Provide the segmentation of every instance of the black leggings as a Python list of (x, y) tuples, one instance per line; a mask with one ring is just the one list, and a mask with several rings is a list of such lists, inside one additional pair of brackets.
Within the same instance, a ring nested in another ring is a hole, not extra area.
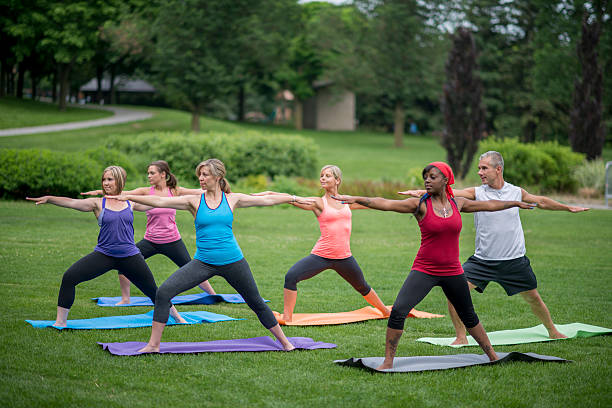
[[(179, 267), (181, 267), (188, 263), (191, 259), (188, 251), (182, 239), (173, 242), (161, 244), (152, 242), (142, 238), (136, 245), (145, 259), (157, 254), (161, 254), (167, 257), (175, 263)], [(120, 270), (118, 274), (123, 274)]]
[(412, 270), (406, 279), (394, 303), (388, 322), (388, 327), (392, 329), (403, 330), (406, 317), (411, 310), (429, 293), (434, 286), (440, 286), (448, 299), (455, 308), (459, 316), (466, 328), (470, 328), (474, 327), (480, 322), (474, 310), (466, 278), (464, 274), (451, 276), (439, 276), (427, 274), (416, 270)]
[(213, 265), (194, 259), (176, 271), (159, 287), (156, 297), (153, 320), (160, 323), (167, 323), (171, 299), (178, 294), (194, 287), (213, 276), (218, 275), (222, 277), (243, 297), (247, 304), (256, 314), (262, 324), (268, 329), (272, 328), (278, 323), (271, 310), (265, 303), (259, 293), (254, 279), (247, 261), (243, 257), (241, 260), (225, 265)]
[(58, 306), (68, 309), (70, 309), (74, 301), (75, 295), (75, 288), (79, 283), (93, 279), (111, 270), (116, 269), (127, 277), (132, 282), (147, 296), (153, 301), (155, 301), (157, 286), (150, 270), (143, 257), (140, 253), (129, 257), (111, 257), (100, 252), (94, 251), (79, 260), (69, 267), (63, 276), (58, 298)]
[(325, 258), (312, 254), (310, 254), (293, 265), (285, 276), (285, 281), (284, 288), (296, 291), (298, 282), (311, 278), (327, 269), (331, 269), (335, 271), (363, 296), (365, 296), (370, 292), (371, 288), (365, 279), (361, 269), (353, 256), (343, 259), (331, 259)]

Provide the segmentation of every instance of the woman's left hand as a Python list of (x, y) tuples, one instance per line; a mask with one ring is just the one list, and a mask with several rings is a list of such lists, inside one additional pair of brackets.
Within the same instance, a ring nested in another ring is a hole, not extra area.
[(330, 197), (338, 201), (340, 201), (344, 204), (354, 204), (358, 198), (359, 197), (356, 197), (348, 195), (334, 195)]

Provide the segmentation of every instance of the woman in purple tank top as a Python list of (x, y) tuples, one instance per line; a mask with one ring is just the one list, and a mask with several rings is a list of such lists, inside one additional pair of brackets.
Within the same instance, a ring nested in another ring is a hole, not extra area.
[[(58, 297), (57, 315), (54, 327), (66, 327), (68, 314), (75, 298), (75, 288), (79, 283), (93, 279), (115, 268), (126, 276), (147, 296), (154, 302), (157, 288), (154, 278), (143, 257), (134, 242), (133, 217), (132, 210), (147, 211), (152, 207), (136, 203), (120, 201), (112, 198), (97, 198), (75, 199), (65, 197), (46, 196), (35, 198), (25, 198), (34, 201), (36, 205), (48, 203), (85, 212), (93, 212), (97, 219), (100, 226), (100, 231), (97, 244), (93, 252), (85, 256), (70, 266), (63, 276)], [(125, 184), (126, 174), (124, 169), (118, 166), (109, 166), (103, 172), (102, 181), (103, 193), (109, 195), (120, 194)], [(172, 305), (170, 312), (177, 322), (186, 323)]]
[[(161, 254), (167, 257), (180, 268), (192, 259), (180, 235), (175, 222), (175, 209), (154, 209), (147, 210), (147, 224), (144, 238), (136, 244), (145, 259), (157, 254)], [(200, 196), (204, 191), (200, 189), (190, 189), (178, 186), (177, 178), (172, 173), (167, 162), (159, 159), (149, 164), (147, 171), (147, 176), (151, 186), (138, 188), (131, 190), (123, 190), (123, 194), (138, 195), (151, 195), (165, 197), (192, 195)], [(130, 304), (130, 280), (119, 271), (119, 279), (122, 299), (117, 305)], [(199, 287), (209, 294), (217, 294), (207, 280), (200, 283)], [(80, 193), (86, 195), (100, 195), (104, 193), (101, 189)]]

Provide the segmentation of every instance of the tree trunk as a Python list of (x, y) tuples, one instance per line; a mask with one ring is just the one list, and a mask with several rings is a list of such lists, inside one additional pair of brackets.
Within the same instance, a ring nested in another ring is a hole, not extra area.
[(403, 147), (403, 139), (405, 123), (405, 119), (403, 103), (402, 101), (398, 101), (395, 105), (394, 116), (394, 146), (398, 148)]
[(58, 74), (57, 76), (58, 68), (56, 68), (53, 73), (52, 80), (52, 102), (55, 103), (56, 103), (57, 99), (57, 80)]
[(239, 87), (238, 100), (238, 121), (243, 122), (244, 122), (245, 118), (245, 88), (243, 83), (241, 83)]
[(116, 69), (115, 65), (111, 65), (110, 76), (110, 82), (109, 86), (110, 100), (110, 104), (115, 104), (117, 103), (116, 98), (116, 90), (115, 83), (116, 73)]
[(6, 62), (4, 61), (0, 61), (0, 97), (2, 97), (6, 96)]
[(31, 82), (32, 94), (32, 100), (36, 100), (38, 84), (38, 79), (31, 71), (30, 73)]
[(295, 129), (298, 130), (302, 130), (303, 128), (303, 105), (301, 101), (296, 98), (294, 102), (294, 109), (295, 107), (294, 117)]
[(59, 81), (60, 85), (59, 100), (58, 105), (60, 111), (65, 111), (67, 103), (66, 102), (66, 98), (68, 94), (69, 88), (69, 77), (71, 68), (71, 64), (67, 63), (59, 63)]
[(23, 61), (19, 63), (18, 68), (18, 78), (17, 82), (16, 97), (22, 100), (23, 96), (24, 80), (26, 69), (26, 65)]
[(197, 109), (193, 111), (192, 110), (192, 114), (191, 127), (192, 131), (197, 133), (200, 132), (200, 113)]
[(102, 87), (102, 83), (104, 71), (104, 67), (100, 65), (96, 67), (96, 80), (97, 86), (96, 95), (94, 101), (95, 103), (99, 103), (103, 98)]

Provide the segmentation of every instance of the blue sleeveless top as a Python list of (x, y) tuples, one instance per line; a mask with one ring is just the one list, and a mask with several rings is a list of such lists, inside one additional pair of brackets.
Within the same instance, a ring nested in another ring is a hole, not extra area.
[(217, 208), (212, 209), (206, 204), (205, 194), (201, 194), (200, 204), (195, 217), (196, 241), (196, 252), (193, 258), (212, 265), (226, 265), (241, 260), (244, 256), (234, 236), (232, 227), (233, 219), (233, 213), (227, 201), (225, 193), (222, 193), (222, 200)]
[(141, 253), (134, 243), (133, 214), (132, 209), (128, 200), (128, 207), (120, 211), (115, 211), (105, 208), (106, 198), (102, 199), (102, 210), (98, 217), (98, 223), (100, 227), (100, 231), (98, 237), (98, 242), (94, 250), (113, 257), (129, 257)]

